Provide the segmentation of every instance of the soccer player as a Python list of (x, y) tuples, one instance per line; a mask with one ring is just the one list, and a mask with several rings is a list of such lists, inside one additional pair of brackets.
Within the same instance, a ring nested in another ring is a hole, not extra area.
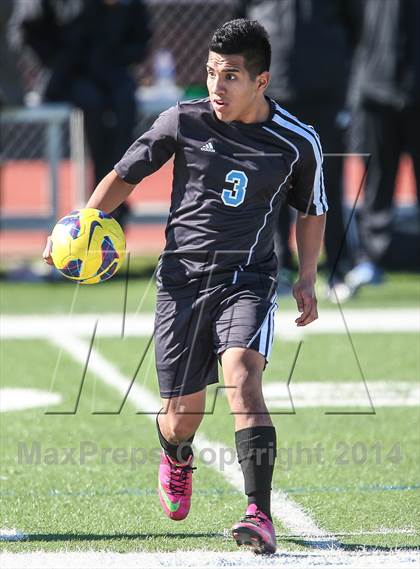
[[(316, 131), (288, 113), (264, 94), (269, 82), (270, 46), (265, 29), (256, 21), (240, 19), (226, 23), (215, 32), (210, 44), (207, 65), (208, 98), (180, 103), (161, 114), (152, 127), (133, 144), (113, 170), (98, 185), (86, 206), (110, 212), (125, 199), (139, 182), (174, 156), (174, 168), (171, 205), (166, 231), (166, 247), (160, 258), (157, 274), (157, 302), (155, 326), (156, 363), (163, 408), (155, 420), (162, 451), (159, 472), (159, 496), (164, 511), (172, 520), (182, 520), (188, 515), (192, 493), (193, 453), (191, 444), (202, 419), (205, 406), (206, 386), (217, 381), (217, 361), (221, 363), (228, 400), (235, 422), (235, 439), (238, 457), (243, 472), (248, 505), (244, 518), (233, 526), (232, 533), (238, 545), (250, 545), (256, 553), (273, 553), (276, 548), (276, 539), (270, 511), (270, 497), (276, 445), (276, 433), (262, 395), (262, 374), (268, 360), (273, 340), (277, 262), (273, 249), (273, 235), (280, 204), (283, 199), (298, 210), (297, 241), (300, 270), (293, 292), (300, 315), (295, 321), (298, 326), (306, 326), (317, 318), (317, 304), (314, 289), (318, 257), (323, 237), (327, 207), (322, 174), (322, 152)], [(49, 243), (43, 255), (51, 263)]]

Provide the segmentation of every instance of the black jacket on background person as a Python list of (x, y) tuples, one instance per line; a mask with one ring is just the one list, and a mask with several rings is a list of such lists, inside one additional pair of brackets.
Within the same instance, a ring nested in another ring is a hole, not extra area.
[(243, 0), (238, 14), (260, 21), (269, 33), (272, 50), (271, 77), (268, 93), (272, 97), (286, 101), (291, 100), (310, 101), (315, 98), (330, 99), (345, 99), (353, 49), (357, 41), (360, 28), (360, 0)]
[[(319, 134), (324, 153), (333, 153), (335, 157), (325, 158), (324, 167), (325, 186), (330, 205), (325, 234), (326, 264), (329, 282), (341, 281), (351, 264), (351, 255), (347, 245), (342, 207), (342, 176), (344, 144), (344, 131), (349, 114), (342, 111), (346, 104), (354, 50), (360, 30), (361, 10), (360, 0), (242, 0), (240, 15), (257, 20), (267, 29), (272, 47), (272, 63), (270, 69), (270, 84), (267, 91), (277, 102), (300, 120), (312, 125)], [(289, 208), (282, 207), (279, 214), (277, 252), (282, 268), (290, 271), (293, 267), (289, 241), (291, 218)]]
[(24, 43), (30, 46), (38, 56), (42, 64), (51, 71), (51, 79), (45, 95), (54, 99), (64, 97), (69, 81), (75, 76), (85, 75), (99, 82), (103, 87), (108, 88), (124, 74), (128, 65), (142, 62), (150, 36), (148, 21), (143, 3), (139, 0), (31, 0), (31, 3), (22, 2), (19, 16)]
[[(19, 0), (15, 26), (20, 30), (22, 44), (31, 47), (49, 73), (43, 97), (46, 102), (68, 102), (83, 111), (85, 131), (94, 167), (94, 186), (113, 168), (133, 139), (133, 130), (137, 119), (136, 85), (129, 68), (131, 64), (139, 63), (143, 60), (150, 35), (146, 10), (142, 0)], [(128, 207), (124, 202), (112, 215), (123, 225), (127, 216)]]
[(19, 50), (12, 44), (10, 30), (10, 22), (13, 16), (14, 4), (13, 0), (1, 0), (0, 5), (0, 109), (2, 105), (19, 105), (23, 104), (23, 88), (22, 79), (18, 67)]
[(420, 2), (416, 0), (395, 0), (389, 1), (365, 0), (363, 29), (357, 54), (357, 81), (353, 96), (355, 105), (367, 99), (381, 104), (393, 106), (399, 108), (420, 103)]
[(419, 226), (419, 219), (413, 211), (413, 229), (406, 230), (396, 219), (394, 209), (395, 182), (402, 154), (408, 154), (411, 159), (416, 180), (417, 202), (420, 202), (420, 2), (416, 0), (365, 0), (363, 26), (355, 63), (355, 74), (356, 80), (352, 93), (353, 116), (351, 138), (352, 150), (366, 155), (366, 178), (363, 203), (358, 211), (359, 246), (357, 253), (358, 264), (348, 277), (348, 281), (355, 290), (362, 285), (381, 282), (383, 267), (404, 268), (419, 267), (420, 258), (419, 241), (415, 228)]

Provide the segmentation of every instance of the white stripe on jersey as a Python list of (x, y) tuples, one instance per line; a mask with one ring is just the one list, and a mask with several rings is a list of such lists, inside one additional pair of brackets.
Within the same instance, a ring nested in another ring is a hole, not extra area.
[[(307, 126), (302, 123), (295, 117), (276, 104), (276, 109), (281, 113), (295, 120), (300, 124), (298, 125), (289, 121), (277, 114), (274, 115), (272, 120), (283, 127), (299, 134), (307, 140), (312, 146), (316, 162), (316, 168), (312, 193), (313, 197), (313, 203), (315, 206), (317, 216), (323, 214), (326, 206), (322, 203), (322, 194), (325, 190), (323, 184), (322, 165), (323, 158), (318, 145), (320, 145), (319, 138), (315, 131), (309, 132), (306, 130)], [(308, 211), (309, 209), (309, 202), (308, 204)]]
[(264, 129), (285, 142), (293, 148), (296, 154), (295, 158), (290, 165), (290, 169), (288, 173), (285, 178), (271, 198), (269, 210), (267, 212), (264, 217), (264, 221), (261, 227), (258, 231), (254, 242), (250, 249), (247, 261), (245, 264), (247, 267), (250, 263), (254, 248), (255, 248), (259, 240), (260, 235), (266, 224), (268, 216), (272, 213), (273, 209), (273, 202), (292, 173), (294, 165), (299, 159), (299, 152), (296, 146), (286, 139), (279, 134), (267, 127), (262, 127)]
[[(302, 122), (295, 116), (282, 107), (277, 103), (275, 103), (276, 110), (280, 113), (286, 116), (297, 123), (308, 132), (310, 133), (316, 138), (322, 156), (321, 143), (320, 138), (318, 134), (313, 127), (313, 126), (306, 124)], [(323, 155), (322, 157), (322, 162), (323, 160)]]

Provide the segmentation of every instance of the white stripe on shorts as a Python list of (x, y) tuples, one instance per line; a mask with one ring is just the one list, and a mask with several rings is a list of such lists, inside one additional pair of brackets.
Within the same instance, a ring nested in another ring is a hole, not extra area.
[(266, 358), (267, 362), (271, 351), (271, 346), (273, 341), (274, 333), (274, 313), (277, 308), (276, 300), (278, 295), (275, 292), (271, 299), (271, 304), (269, 308), (266, 316), (262, 324), (249, 342), (248, 341), (247, 347), (250, 347), (257, 337), (260, 335), (260, 338), (258, 352), (262, 354)]

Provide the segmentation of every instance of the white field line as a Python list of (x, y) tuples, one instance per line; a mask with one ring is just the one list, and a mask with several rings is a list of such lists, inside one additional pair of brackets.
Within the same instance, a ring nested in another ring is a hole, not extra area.
[(20, 541), (26, 539), (27, 536), (14, 528), (0, 528), (0, 542), (3, 541)]
[[(335, 533), (336, 536), (343, 537), (368, 536), (394, 535), (409, 535), (416, 536), (418, 532), (414, 529), (408, 528), (379, 528), (375, 530), (367, 530), (347, 531), (339, 532)], [(294, 536), (290, 535), (287, 537), (302, 537), (300, 536)], [(304, 537), (313, 537), (308, 535)]]
[[(122, 332), (123, 318), (121, 314), (76, 314), (70, 315), (60, 314), (58, 315), (6, 315), (1, 317), (0, 338), (38, 338), (51, 335), (52, 329), (56, 334), (81, 335), (91, 335), (94, 323), (98, 321), (97, 336), (120, 336)], [(420, 308), (410, 309), (346, 309), (344, 315), (347, 326), (351, 333), (367, 333), (382, 332), (386, 333), (405, 332), (420, 332)], [(321, 310), (319, 319), (304, 328), (299, 328), (293, 323), (298, 313), (293, 311), (283, 311), (279, 309), (276, 316), (276, 336), (285, 339), (294, 339), (310, 334), (346, 333), (346, 328), (341, 315), (338, 309)], [(154, 318), (153, 314), (147, 313), (136, 314), (127, 314), (124, 324), (124, 335), (129, 336), (147, 336), (152, 334)]]
[[(287, 530), (298, 535), (308, 534), (317, 537), (310, 542), (316, 547), (326, 547), (339, 546), (331, 535), (319, 528), (309, 515), (282, 491), (276, 490), (272, 494), (272, 512), (282, 523)], [(243, 477), (240, 467), (236, 461), (229, 463), (220, 459), (225, 456), (226, 448), (219, 442), (209, 440), (198, 432), (194, 440), (194, 445), (202, 457), (206, 455), (205, 448), (213, 458), (208, 464), (218, 471), (236, 488), (243, 488)], [(91, 352), (89, 363), (89, 370), (99, 377), (105, 383), (118, 391), (123, 398), (126, 394), (131, 380), (122, 374), (113, 364), (105, 359), (94, 347)], [(160, 400), (153, 395), (146, 389), (134, 383), (128, 396), (128, 400), (135, 406), (137, 411), (141, 411), (149, 413), (146, 417), (155, 422), (155, 415), (161, 407)], [(49, 339), (64, 350), (80, 363), (85, 365), (89, 347), (87, 343), (79, 338), (61, 337), (54, 336)], [(219, 457), (219, 461), (214, 461), (214, 456)]]
[(24, 388), (5, 388), (0, 390), (0, 412), (12, 411), (37, 407), (54, 405), (59, 404), (62, 400), (62, 396), (58, 393), (54, 393), (43, 390)]
[(178, 567), (199, 568), (241, 567), (243, 569), (247, 568), (272, 567), (301, 568), (316, 567), (316, 569), (364, 569), (368, 567), (372, 569), (413, 569), (419, 567), (420, 555), (419, 551), (398, 551), (387, 553), (379, 551), (346, 552), (338, 550), (333, 550), (326, 552), (301, 552), (279, 551), (273, 556), (257, 556), (248, 552), (221, 553), (198, 550), (191, 551), (156, 553), (114, 553), (109, 551), (61, 552), (5, 553), (1, 554), (0, 559), (2, 569), (90, 569), (134, 569), (145, 568), (149, 569)]
[[(286, 382), (270, 382), (263, 385), (264, 398), (269, 409), (291, 408), (291, 396), (295, 408), (312, 407), (371, 407), (365, 385), (360, 380), (351, 382), (325, 382), (321, 381), (307, 382), (290, 382), (290, 396)], [(390, 380), (384, 381), (372, 381), (368, 380), (367, 386), (373, 407), (420, 406), (420, 383)]]

